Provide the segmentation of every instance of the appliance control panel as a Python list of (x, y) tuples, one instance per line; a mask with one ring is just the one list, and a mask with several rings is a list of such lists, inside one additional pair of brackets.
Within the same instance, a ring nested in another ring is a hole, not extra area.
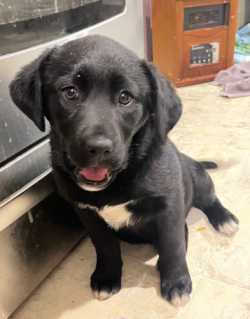
[(205, 64), (211, 64), (218, 63), (219, 61), (219, 43), (215, 42), (211, 43), (209, 43), (194, 45), (190, 48), (190, 62), (191, 66), (197, 66)]

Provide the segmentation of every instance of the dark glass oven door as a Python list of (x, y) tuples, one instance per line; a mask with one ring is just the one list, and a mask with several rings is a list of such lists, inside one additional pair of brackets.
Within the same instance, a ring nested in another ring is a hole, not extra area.
[(64, 36), (81, 30), (106, 20), (122, 12), (125, 7), (125, 0), (37, 0), (2, 0), (0, 4), (0, 55), (13, 52), (43, 43), (57, 39)]
[(184, 17), (184, 31), (191, 30), (220, 26), (228, 24), (229, 6), (228, 4), (217, 4), (219, 5), (201, 6), (189, 8), (185, 8)]

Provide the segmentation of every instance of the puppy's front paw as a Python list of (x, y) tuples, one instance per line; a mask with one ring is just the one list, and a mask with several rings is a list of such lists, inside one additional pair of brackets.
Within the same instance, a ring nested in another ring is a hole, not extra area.
[(98, 272), (99, 271), (96, 271), (92, 274), (91, 279), (91, 287), (94, 295), (96, 299), (103, 300), (105, 300), (112, 296), (113, 294), (118, 293), (121, 288), (121, 278), (119, 275), (118, 277), (108, 276)]
[(189, 274), (187, 274), (175, 279), (162, 279), (161, 282), (161, 293), (163, 298), (168, 300), (173, 306), (178, 307), (183, 306), (189, 301), (191, 292), (192, 290), (192, 283)]

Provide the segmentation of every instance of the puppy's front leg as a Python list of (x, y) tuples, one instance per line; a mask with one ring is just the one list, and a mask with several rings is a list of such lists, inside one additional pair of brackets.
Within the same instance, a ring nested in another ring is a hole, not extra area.
[(169, 301), (175, 306), (182, 306), (188, 301), (192, 288), (192, 284), (186, 261), (186, 251), (185, 228), (185, 217), (180, 208), (176, 207), (172, 209), (168, 209), (157, 216), (157, 230), (158, 234), (157, 238), (157, 242), (159, 257), (158, 267), (159, 267), (161, 283), (161, 293), (163, 297)]
[(112, 294), (116, 293), (120, 290), (121, 286), (122, 262), (121, 256), (120, 243), (113, 230), (107, 226), (105, 222), (98, 216), (96, 212), (88, 209), (84, 210), (77, 209), (78, 213), (82, 221), (85, 226), (92, 241), (95, 247), (97, 259), (96, 268), (94, 272), (91, 277), (91, 287), (94, 293), (95, 297), (101, 300), (109, 298)]

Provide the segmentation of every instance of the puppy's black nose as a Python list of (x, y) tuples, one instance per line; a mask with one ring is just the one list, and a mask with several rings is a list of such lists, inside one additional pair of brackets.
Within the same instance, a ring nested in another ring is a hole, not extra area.
[(104, 157), (109, 155), (112, 152), (113, 148), (113, 143), (110, 139), (103, 137), (100, 137), (96, 138), (89, 138), (87, 142), (86, 143), (88, 153), (93, 156), (100, 156)]

